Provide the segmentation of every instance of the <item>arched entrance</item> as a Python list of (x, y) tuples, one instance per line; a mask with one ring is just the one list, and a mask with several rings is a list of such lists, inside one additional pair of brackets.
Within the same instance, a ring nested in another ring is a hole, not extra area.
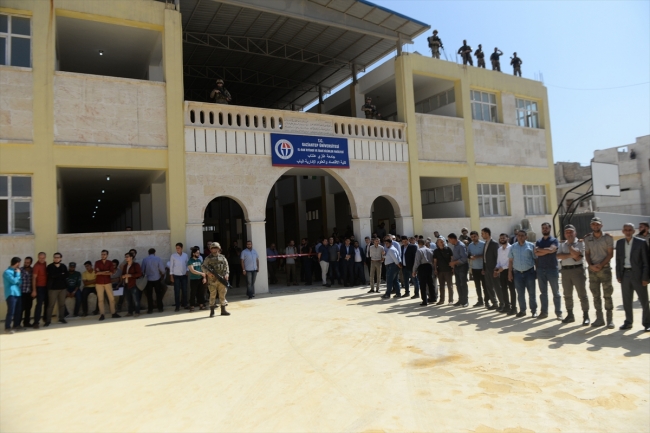
[(245, 225), (246, 221), (243, 209), (236, 201), (228, 197), (217, 197), (210, 202), (206, 207), (204, 212), (203, 229), (203, 246), (205, 247), (208, 242), (219, 242), (225, 254), (235, 241), (239, 248), (244, 248), (247, 238), (247, 231)]
[(382, 196), (376, 198), (373, 202), (371, 210), (372, 226), (372, 232), (381, 236), (383, 232), (385, 234), (397, 234), (397, 228), (396, 213), (394, 207), (388, 199)]

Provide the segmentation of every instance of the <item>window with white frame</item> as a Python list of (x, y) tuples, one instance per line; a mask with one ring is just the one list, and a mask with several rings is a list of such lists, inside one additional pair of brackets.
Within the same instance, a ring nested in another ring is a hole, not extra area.
[(546, 189), (545, 185), (523, 185), (523, 189), (526, 215), (547, 215), (547, 210)]
[(537, 102), (523, 99), (516, 99), (517, 119), (517, 124), (522, 127), (539, 128), (539, 119), (538, 106)]
[(433, 204), (437, 204), (458, 201), (462, 201), (461, 190), (461, 184), (452, 185), (442, 186), (425, 190), (421, 190), (421, 195), (422, 205)]
[(421, 101), (415, 104), (415, 109), (416, 113), (428, 114), (438, 109), (455, 102), (455, 93), (453, 88), (446, 91), (439, 93)]
[(496, 94), (472, 90), (471, 91), (472, 118), (475, 120), (487, 121), (492, 122), (497, 122), (497, 111)]
[(31, 67), (31, 18), (13, 15), (0, 14), (0, 65), (4, 65), (26, 67)]
[(31, 223), (32, 205), (32, 187), (31, 183), (32, 179), (30, 176), (0, 176), (0, 234), (32, 233)]
[(504, 184), (477, 184), (479, 207), (480, 216), (503, 216), (507, 215), (506, 189)]

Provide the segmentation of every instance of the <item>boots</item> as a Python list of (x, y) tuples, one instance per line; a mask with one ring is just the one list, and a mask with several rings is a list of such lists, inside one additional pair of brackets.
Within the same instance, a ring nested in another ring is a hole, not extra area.
[(563, 321), (561, 322), (566, 324), (575, 322), (575, 318), (572, 309), (568, 309), (567, 311), (567, 315)]
[(607, 328), (610, 329), (614, 329), (615, 327), (614, 323), (613, 322), (613, 312), (612, 310), (608, 310), (606, 311), (607, 319)]
[(587, 311), (584, 311), (583, 314), (583, 320), (582, 325), (585, 326), (589, 326), (590, 322), (590, 320), (589, 315)]
[(215, 306), (214, 308), (214, 306), (210, 306), (210, 316), (208, 317), (214, 317)]
[(606, 325), (605, 324), (605, 323), (602, 310), (600, 310), (596, 312), (597, 314), (597, 319), (590, 325), (593, 327), (597, 327)]
[(221, 315), (224, 316), (229, 316), (230, 314), (231, 313), (227, 312), (226, 307), (225, 305), (221, 305)]

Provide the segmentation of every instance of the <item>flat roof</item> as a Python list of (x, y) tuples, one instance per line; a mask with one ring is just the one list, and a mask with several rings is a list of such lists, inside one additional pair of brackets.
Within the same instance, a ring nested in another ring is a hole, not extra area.
[(274, 108), (302, 108), (317, 99), (319, 86), (326, 92), (351, 78), (354, 70), (362, 71), (395, 50), (398, 43), (406, 43), (430, 29), (429, 25), (364, 0), (180, 0), (183, 30), (183, 56), (185, 100), (206, 101), (217, 77), (225, 80), (225, 86), (233, 96), (232, 104)]

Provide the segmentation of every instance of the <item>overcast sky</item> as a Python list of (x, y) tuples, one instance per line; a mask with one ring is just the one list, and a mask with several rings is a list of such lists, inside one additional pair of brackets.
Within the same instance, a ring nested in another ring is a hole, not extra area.
[(512, 73), (509, 58), (515, 50), (523, 61), (522, 69), (523, 77), (532, 79), (541, 72), (548, 90), (555, 161), (575, 161), (588, 164), (595, 150), (634, 143), (636, 137), (650, 134), (650, 15), (650, 1), (465, 1), (403, 0), (370, 0), (375, 3), (431, 25), (432, 29), (415, 40), (415, 45), (406, 45), (405, 50), (431, 55), (426, 40), (433, 29), (437, 29), (449, 56), (456, 52), (465, 38), (474, 49), (480, 42), (489, 53), (496, 46), (503, 50), (502, 71)]

